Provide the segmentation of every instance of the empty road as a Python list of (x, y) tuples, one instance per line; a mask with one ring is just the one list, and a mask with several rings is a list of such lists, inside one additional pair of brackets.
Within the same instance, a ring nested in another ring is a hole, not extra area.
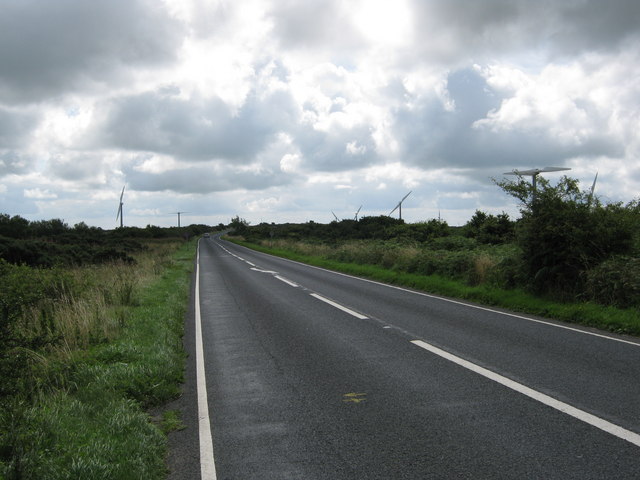
[(635, 339), (484, 308), (343, 275), (261, 254), (212, 237), (200, 240), (197, 280), (194, 284), (194, 304), (185, 342), (191, 352), (184, 399), (186, 431), (176, 437), (181, 445), (172, 447), (172, 478), (265, 479), (420, 479), (443, 478), (640, 479), (640, 342)]

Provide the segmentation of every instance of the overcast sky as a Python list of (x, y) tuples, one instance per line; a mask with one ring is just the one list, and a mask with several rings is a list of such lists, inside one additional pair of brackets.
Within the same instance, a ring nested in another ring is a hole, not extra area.
[[(124, 224), (174, 226), (177, 211), (183, 211), (182, 223), (226, 223), (237, 214), (251, 222), (330, 222), (334, 215), (351, 219), (362, 204), (361, 216), (387, 214), (407, 192), (413, 191), (403, 206), (403, 218), (411, 222), (441, 217), (452, 225), (464, 224), (476, 209), (518, 216), (517, 204), (491, 182), (513, 168), (567, 166), (586, 189), (599, 171), (596, 193), (605, 201), (628, 201), (640, 197), (640, 2), (634, 0), (183, 0), (0, 0), (0, 212), (33, 220), (59, 218), (72, 225), (81, 221), (105, 228), (115, 228), (119, 197), (124, 185)], [(561, 173), (546, 174), (554, 182)]]

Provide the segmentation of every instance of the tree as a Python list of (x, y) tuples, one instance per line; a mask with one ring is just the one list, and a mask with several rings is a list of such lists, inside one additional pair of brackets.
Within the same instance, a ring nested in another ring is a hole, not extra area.
[(247, 231), (250, 223), (246, 220), (239, 217), (239, 215), (237, 215), (231, 219), (230, 226), (233, 231), (235, 235), (244, 235)]
[(512, 241), (514, 232), (514, 224), (509, 218), (508, 214), (504, 212), (496, 216), (477, 210), (472, 217), (467, 223), (464, 228), (464, 232), (465, 236), (476, 239), (479, 243), (490, 244), (498, 244)]

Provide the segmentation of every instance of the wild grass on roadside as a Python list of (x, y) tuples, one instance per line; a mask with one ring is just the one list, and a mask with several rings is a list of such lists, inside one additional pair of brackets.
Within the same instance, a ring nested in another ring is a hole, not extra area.
[(21, 358), (26, 362), (24, 388), (12, 392), (0, 410), (0, 477), (8, 480), (24, 478), (53, 479), (71, 478), (126, 479), (136, 478), (155, 479), (164, 478), (165, 436), (144, 410), (162, 404), (177, 396), (183, 372), (184, 360), (181, 338), (195, 243), (183, 244), (178, 251), (179, 243), (159, 242), (138, 258), (135, 266), (114, 263), (103, 267), (86, 267), (62, 272), (64, 278), (53, 301), (48, 297), (35, 298), (16, 320), (16, 334), (24, 338), (47, 338), (31, 349), (22, 348)]

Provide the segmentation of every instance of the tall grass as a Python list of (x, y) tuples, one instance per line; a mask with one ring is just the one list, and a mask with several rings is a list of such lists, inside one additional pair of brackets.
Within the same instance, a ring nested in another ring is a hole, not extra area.
[(8, 350), (22, 361), (20, 379), (2, 378), (2, 382), (17, 380), (21, 387), (12, 389), (0, 409), (0, 478), (13, 479), (29, 478), (48, 479), (77, 478), (118, 479), (141, 478), (162, 478), (164, 474), (165, 437), (145, 412), (146, 408), (162, 404), (177, 395), (183, 371), (184, 357), (181, 340), (183, 319), (188, 298), (189, 276), (196, 244), (162, 241), (149, 244), (149, 248), (137, 256), (135, 265), (119, 262), (106, 265), (59, 270), (53, 282), (48, 271), (31, 272), (34, 278), (42, 274), (47, 294), (36, 295), (14, 320), (12, 334), (25, 345)]

